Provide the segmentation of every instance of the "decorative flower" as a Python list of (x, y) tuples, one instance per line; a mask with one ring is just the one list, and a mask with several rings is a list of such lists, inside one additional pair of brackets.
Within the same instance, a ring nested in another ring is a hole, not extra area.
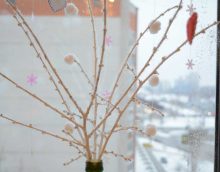
[(64, 8), (65, 15), (70, 16), (78, 15), (79, 10), (78, 9), (75, 4), (71, 2), (72, 3), (67, 3), (65, 10)]
[(159, 75), (158, 74), (154, 74), (150, 77), (149, 82), (152, 87), (153, 87), (157, 86), (159, 83)]
[(72, 134), (74, 129), (74, 127), (70, 124), (66, 124), (64, 127), (64, 131), (69, 134)]
[(158, 21), (154, 21), (156, 22), (152, 23), (149, 29), (151, 34), (154, 34), (158, 33), (161, 28), (161, 23)]
[(32, 86), (36, 84), (37, 84), (37, 79), (38, 77), (33, 74), (31, 74), (27, 76), (27, 83)]
[(66, 0), (48, 0), (50, 6), (53, 11), (56, 12), (65, 8), (66, 6)]
[(152, 137), (156, 135), (157, 131), (156, 126), (151, 124), (149, 124), (148, 126), (147, 124), (146, 131), (147, 136), (148, 136)]
[(74, 59), (73, 55), (68, 55), (64, 57), (64, 61), (68, 64), (70, 65), (74, 63)]

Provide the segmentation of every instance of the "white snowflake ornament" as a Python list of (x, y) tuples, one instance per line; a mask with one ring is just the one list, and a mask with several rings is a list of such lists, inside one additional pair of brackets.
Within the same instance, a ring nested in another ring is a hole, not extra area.
[(157, 131), (156, 126), (151, 124), (149, 124), (148, 126), (147, 124), (146, 130), (146, 134), (147, 136), (152, 137), (156, 135)]
[(74, 59), (73, 55), (68, 55), (64, 57), (64, 61), (68, 64), (70, 65), (74, 63)]
[(64, 127), (64, 131), (69, 134), (72, 134), (74, 129), (74, 127), (70, 124), (66, 124)]
[(159, 32), (161, 28), (161, 23), (158, 21), (156, 21), (152, 23), (149, 29), (151, 34), (155, 34)]
[(65, 8), (67, 4), (66, 0), (48, 0), (50, 6), (53, 11), (56, 12), (61, 10)]
[(149, 84), (153, 87), (157, 86), (159, 83), (159, 78), (158, 74), (154, 74), (150, 77), (149, 82)]

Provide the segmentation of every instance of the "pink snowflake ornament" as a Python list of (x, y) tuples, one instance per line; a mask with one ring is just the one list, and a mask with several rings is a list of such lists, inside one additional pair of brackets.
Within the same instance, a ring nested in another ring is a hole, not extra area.
[(56, 12), (61, 10), (65, 8), (67, 3), (66, 0), (48, 0), (50, 6), (53, 11)]
[(194, 13), (192, 12), (195, 12), (196, 8), (195, 9), (193, 4), (189, 4), (191, 5), (187, 5), (187, 10), (185, 11), (189, 12), (190, 16)]
[(106, 90), (106, 91), (103, 92), (102, 95), (104, 99), (109, 100), (110, 96), (111, 96), (111, 92), (110, 92)]
[(196, 64), (194, 64), (192, 59), (188, 59), (187, 63), (186, 64), (188, 70), (191, 70), (189, 69), (193, 70), (193, 66)]
[(110, 36), (106, 36), (105, 41), (105, 42), (108, 47), (111, 46), (112, 42), (113, 44), (112, 37)]
[(37, 81), (38, 77), (33, 74), (31, 74), (27, 76), (27, 83), (31, 86), (35, 85), (36, 83), (37, 85)]

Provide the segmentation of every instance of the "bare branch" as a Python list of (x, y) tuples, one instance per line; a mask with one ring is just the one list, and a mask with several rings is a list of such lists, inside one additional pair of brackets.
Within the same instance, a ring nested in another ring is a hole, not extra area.
[(140, 104), (152, 110), (153, 111), (157, 112), (157, 113), (163, 117), (166, 115), (162, 112), (162, 111), (147, 103), (137, 98), (134, 98), (133, 100), (136, 104)]
[(13, 4), (8, 0), (6, 0), (7, 2), (15, 13), (20, 17), (23, 23), (23, 24), (28, 30), (36, 42), (42, 52), (44, 58), (47, 62), (53, 72), (57, 78), (58, 80), (58, 82), (63, 88), (69, 97), (70, 99), (77, 109), (81, 114), (82, 115), (84, 115), (84, 113), (81, 108), (78, 104), (76, 100), (73, 97), (66, 86), (64, 84), (60, 76), (54, 66), (53, 66), (41, 44), (36, 35), (35, 35), (30, 27), (26, 21), (14, 4)]
[[(144, 71), (149, 64), (150, 60), (152, 59), (156, 52), (156, 48), (152, 53), (149, 59), (148, 59), (146, 63), (142, 69), (137, 76), (137, 78), (135, 78), (123, 94), (117, 101), (115, 104), (116, 105), (112, 107), (110, 111), (108, 111), (103, 119), (91, 133), (92, 133), (103, 124), (104, 124), (106, 120), (111, 114), (115, 109), (115, 107), (119, 105), (121, 102), (126, 96), (129, 92), (132, 87), (136, 82)], [(158, 43), (157, 48), (158, 49), (162, 44), (166, 38), (167, 33), (169, 30), (172, 24), (178, 13), (182, 7), (181, 4), (182, 4), (182, 0), (180, 0), (180, 2), (176, 11), (173, 16), (173, 17), (170, 21), (164, 34), (160, 42)], [(117, 126), (116, 124), (115, 126)], [(127, 62), (126, 63), (127, 65)], [(120, 113), (121, 115), (121, 112)]]
[(107, 3), (106, 1), (108, 0), (104, 0), (104, 6), (103, 10), (104, 16), (104, 21), (103, 36), (102, 48), (100, 61), (99, 65), (98, 72), (95, 85), (93, 93), (91, 96), (91, 100), (89, 105), (87, 109), (85, 114), (86, 114), (87, 117), (88, 115), (90, 110), (93, 104), (93, 102), (95, 98), (95, 96), (97, 92), (100, 79), (102, 69), (104, 66), (103, 61), (104, 63), (105, 48), (106, 44), (105, 46), (107, 30)]
[[(109, 102), (111, 101), (118, 85), (118, 83), (126, 66), (128, 66), (128, 61), (130, 58), (132, 54), (136, 48), (139, 44), (140, 41), (147, 32), (153, 23), (160, 19), (163, 16), (170, 11), (174, 9), (179, 7), (180, 6), (176, 6), (172, 7), (166, 10), (153, 20), (147, 27), (139, 36), (139, 37), (131, 49), (122, 66), (118, 75), (117, 74), (117, 78), (112, 91), (111, 94), (110, 99), (109, 97)], [(133, 72), (134, 76), (137, 76), (134, 74)]]
[(48, 135), (55, 138), (65, 142), (68, 142), (70, 144), (78, 144), (80, 146), (84, 147), (84, 145), (80, 143), (77, 143), (71, 140), (67, 139), (63, 137), (52, 133), (41, 129), (35, 127), (31, 124), (25, 124), (16, 120), (10, 118), (2, 114), (0, 114), (0, 118), (2, 118), (12, 122), (14, 124), (15, 124), (31, 129), (39, 132), (43, 134)]
[(77, 126), (81, 128), (83, 128), (83, 127), (71, 118), (70, 118), (64, 114), (64, 113), (60, 111), (56, 108), (51, 105), (41, 98), (34, 94), (29, 91), (21, 86), (17, 83), (5, 75), (0, 72), (0, 76), (1, 76), (17, 87), (19, 89), (28, 94), (28, 95), (36, 100), (37, 100), (43, 104), (45, 106), (49, 108), (60, 115), (61, 117), (66, 119), (70, 121), (76, 125)]
[[(127, 67), (128, 70), (131, 71), (134, 76), (134, 84), (138, 79), (138, 77), (131, 68), (128, 64), (128, 60), (129, 60), (132, 54), (136, 48), (139, 44), (139, 43), (142, 38), (147, 32), (153, 23), (157, 21), (161, 17), (163, 16), (170, 11), (176, 8), (179, 8), (179, 6), (175, 6), (166, 10), (153, 20), (147, 27), (140, 35), (131, 49), (122, 66), (118, 75), (112, 91), (110, 97), (108, 101), (108, 105), (106, 111), (105, 117), (109, 115), (109, 108), (110, 102), (111, 102), (115, 92), (118, 86), (119, 81), (122, 75), (125, 68)], [(103, 124), (103, 128), (102, 126), (103, 133), (105, 129), (105, 124), (106, 122), (104, 119)], [(101, 146), (103, 143), (103, 139), (105, 138), (101, 138)], [(128, 93), (127, 91), (126, 95)], [(95, 130), (96, 129), (92, 130), (95, 131)], [(129, 89), (130, 90), (131, 86)], [(117, 104), (116, 106), (118, 106)], [(91, 133), (93, 133), (92, 131)], [(113, 107), (114, 109), (114, 106)]]
[(121, 154), (119, 154), (113, 151), (104, 151), (104, 154), (110, 154), (117, 158), (118, 157), (119, 157), (126, 161), (132, 161), (132, 158), (127, 157)]
[[(114, 125), (111, 131), (111, 132), (107, 138), (105, 143), (103, 149), (102, 149), (104, 153), (104, 151), (106, 146), (109, 140), (117, 125), (119, 121), (123, 114), (126, 110), (132, 101), (132, 100), (136, 95), (137, 93), (143, 85), (155, 72), (156, 71), (160, 68), (159, 67), (171, 57), (175, 54), (180, 51), (182, 47), (188, 43), (188, 41), (186, 40), (181, 44), (179, 45), (181, 46), (179, 46), (171, 53), (167, 56), (161, 60), (161, 61), (154, 69), (150, 74), (138, 87), (131, 97), (128, 102), (124, 107), (121, 112), (121, 113), (118, 117), (115, 124)], [(215, 22), (210, 25), (206, 27), (197, 33), (195, 34), (194, 38), (201, 34), (204, 34), (206, 30), (207, 30), (212, 27), (219, 24), (220, 22)], [(102, 155), (99, 156), (102, 157)]]
[(67, 166), (76, 161), (83, 157), (83, 155), (80, 155), (75, 158), (70, 159), (69, 161), (64, 163), (64, 164), (62, 165)]

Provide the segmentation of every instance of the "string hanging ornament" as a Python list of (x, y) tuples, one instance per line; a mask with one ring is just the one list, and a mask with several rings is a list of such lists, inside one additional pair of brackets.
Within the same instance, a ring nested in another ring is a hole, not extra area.
[[(158, 21), (152, 21), (150, 26), (149, 30), (151, 34), (157, 34), (161, 29), (161, 22), (157, 20)], [(156, 0), (154, 2), (154, 16), (155, 16), (156, 2)]]
[(35, 0), (32, 0), (32, 7), (31, 20), (34, 21), (34, 16), (35, 18), (34, 13)]
[[(151, 34), (156, 34), (160, 31), (161, 27), (161, 22), (157, 20), (158, 21), (155, 21), (151, 22), (151, 26), (150, 26), (149, 30)], [(158, 85), (159, 83), (159, 74), (156, 70), (155, 72), (149, 79), (149, 83), (151, 87), (154, 87)], [(154, 2), (154, 15), (155, 17), (156, 5), (156, 0)]]
[[(158, 20), (154, 21), (152, 21), (150, 26), (149, 30), (151, 34), (157, 34), (161, 29), (161, 22)], [(159, 74), (156, 70), (153, 75), (149, 78), (149, 84), (151, 87), (155, 87), (158, 86), (160, 80), (159, 78)], [(156, 134), (156, 126), (152, 125), (148, 125), (146, 128), (146, 134), (150, 137), (155, 136)], [(155, 16), (157, 3), (156, 0), (154, 2), (154, 10), (153, 14), (155, 18)], [(148, 107), (148, 112), (152, 110), (153, 109)], [(153, 104), (153, 102), (150, 103), (152, 104), (151, 107), (155, 106)], [(155, 51), (154, 49), (153, 47), (153, 51)]]
[(198, 15), (196, 11), (195, 13), (195, 8), (193, 6), (192, 0), (191, 0), (191, 4), (187, 6), (189, 7), (188, 8), (187, 12), (188, 10), (190, 14), (190, 16), (187, 22), (187, 38), (189, 42), (190, 46), (191, 45), (195, 34), (197, 23)]
[[(192, 0), (190, 2), (190, 5), (186, 6), (188, 7), (187, 11), (188, 11), (190, 16), (187, 22), (186, 30), (187, 32), (187, 39), (190, 45), (192, 45), (195, 34), (197, 23), (198, 18), (198, 14), (195, 10), (197, 9), (195, 8), (194, 7)], [(194, 63), (193, 64), (193, 59), (191, 59), (191, 46), (190, 48), (190, 59), (189, 57), (187, 64), (186, 62), (187, 69), (191, 69), (192, 71), (193, 67)]]

